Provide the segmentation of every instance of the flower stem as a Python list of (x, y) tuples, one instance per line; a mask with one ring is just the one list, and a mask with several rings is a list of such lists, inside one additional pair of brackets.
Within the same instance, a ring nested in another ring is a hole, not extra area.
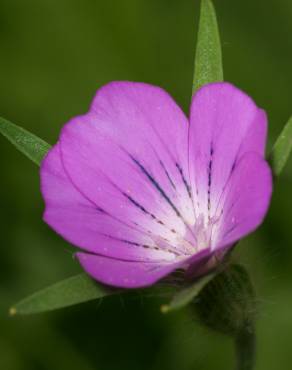
[(254, 327), (247, 326), (242, 330), (238, 333), (235, 339), (235, 345), (237, 361), (237, 365), (236, 370), (251, 370), (254, 368), (255, 362), (256, 339)]

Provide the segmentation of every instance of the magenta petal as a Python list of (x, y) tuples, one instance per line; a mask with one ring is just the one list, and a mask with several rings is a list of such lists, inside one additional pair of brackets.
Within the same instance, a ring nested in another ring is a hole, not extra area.
[(50, 151), (42, 163), (41, 170), (41, 189), (45, 201), (46, 207), (44, 215), (44, 219), (50, 226), (67, 240), (73, 244), (90, 252), (128, 260), (140, 260), (147, 261), (151, 260), (162, 261), (172, 260), (174, 255), (166, 251), (156, 249), (156, 243), (153, 238), (132, 227), (127, 226), (123, 223), (118, 221), (109, 214), (96, 207), (97, 206), (81, 194), (73, 185), (64, 171), (60, 158), (59, 144), (56, 144)]
[(271, 197), (272, 189), (272, 176), (271, 171), (266, 161), (258, 153), (246, 153), (239, 162), (231, 176), (226, 188), (221, 197), (217, 210), (220, 220), (218, 223), (217, 236), (217, 244), (216, 249), (229, 245), (237, 241), (258, 227), (262, 222), (268, 209)]
[(86, 253), (76, 253), (77, 257), (84, 270), (93, 278), (105, 284), (125, 288), (139, 288), (148, 286), (153, 284), (159, 280), (184, 264), (184, 260), (170, 264), (164, 264), (152, 262), (153, 263), (141, 262), (135, 262), (123, 261)]
[(263, 157), (265, 145), (267, 125), (265, 112), (258, 108), (250, 97), (229, 83), (217, 83), (207, 85), (199, 90), (192, 100), (189, 139), (189, 160), (190, 174), (194, 196), (196, 199), (195, 206), (198, 214), (213, 216), (221, 193), (235, 165), (246, 152), (254, 151)]
[[(188, 181), (187, 142), (188, 122), (181, 110), (166, 92), (156, 87), (140, 83), (116, 82), (105, 86), (99, 90), (92, 105), (90, 113), (72, 120), (63, 129), (60, 140), (63, 165), (70, 179), (79, 190), (83, 194), (98, 207), (109, 213), (115, 218), (152, 235), (163, 239), (166, 243), (173, 245), (173, 238), (183, 238), (186, 233), (187, 222), (192, 223), (194, 214)], [(189, 242), (193, 241), (189, 233)]]

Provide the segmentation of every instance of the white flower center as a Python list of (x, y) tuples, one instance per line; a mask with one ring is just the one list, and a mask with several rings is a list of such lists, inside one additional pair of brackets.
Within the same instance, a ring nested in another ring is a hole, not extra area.
[(216, 238), (217, 229), (217, 225), (219, 220), (218, 218), (206, 218), (201, 212), (197, 218), (193, 227), (193, 231), (196, 238), (195, 249), (196, 252), (206, 248), (213, 248), (211, 247), (215, 244), (214, 242)]

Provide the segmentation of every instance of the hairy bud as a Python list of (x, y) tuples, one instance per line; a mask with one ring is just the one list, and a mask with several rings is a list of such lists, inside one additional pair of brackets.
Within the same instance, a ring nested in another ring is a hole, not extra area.
[(237, 337), (240, 333), (244, 332), (253, 331), (256, 311), (255, 298), (254, 291), (247, 271), (241, 265), (233, 264), (228, 266), (206, 285), (202, 290), (197, 298), (192, 304), (201, 323), (214, 330), (225, 334)]

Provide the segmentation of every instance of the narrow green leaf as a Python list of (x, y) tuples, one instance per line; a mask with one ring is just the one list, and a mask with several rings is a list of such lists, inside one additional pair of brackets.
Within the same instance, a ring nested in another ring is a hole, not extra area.
[(274, 176), (279, 176), (283, 169), (288, 159), (292, 149), (292, 116), (284, 127), (280, 135), (276, 141), (271, 152), (269, 157), (269, 161), (271, 165)]
[(99, 284), (93, 280), (87, 275), (82, 273), (64, 280), (37, 292), (19, 302), (15, 306), (11, 307), (9, 313), (13, 316), (18, 314), (22, 315), (39, 313), (54, 310), (97, 299), (120, 292), (119, 290), (106, 287)]
[(185, 306), (191, 302), (200, 292), (208, 282), (209, 282), (215, 277), (216, 273), (217, 272), (214, 272), (204, 276), (190, 285), (186, 287), (185, 287), (175, 294), (169, 304), (161, 306), (161, 310), (163, 313), (167, 313), (171, 311), (179, 309)]
[(0, 132), (20, 151), (24, 154), (31, 160), (38, 165), (39, 165), (46, 154), (50, 148), (50, 145), (44, 141), (33, 134), (22, 128), (12, 123), (5, 119), (0, 117)]
[(205, 84), (215, 82), (223, 81), (223, 75), (222, 56), (220, 39), (215, 10), (211, 0), (201, 0), (201, 8), (196, 50), (194, 72), (193, 89), (193, 93), (199, 88)]

